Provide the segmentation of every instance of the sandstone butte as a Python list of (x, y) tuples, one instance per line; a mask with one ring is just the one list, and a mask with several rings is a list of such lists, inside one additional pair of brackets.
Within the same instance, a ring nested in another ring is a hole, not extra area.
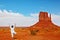
[(17, 32), (16, 36), (15, 34), (13, 38), (11, 37), (10, 28), (6, 26), (7, 27), (4, 27), (0, 26), (0, 40), (60, 40), (60, 27), (56, 25), (53, 23), (52, 22), (51, 17), (51, 13), (49, 17), (47, 12), (40, 12), (39, 15), (39, 21), (33, 25), (29, 27), (16, 27), (15, 30)]

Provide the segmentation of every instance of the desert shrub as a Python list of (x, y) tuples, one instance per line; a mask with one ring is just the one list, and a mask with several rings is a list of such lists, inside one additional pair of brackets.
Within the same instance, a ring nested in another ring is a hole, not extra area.
[(35, 31), (31, 31), (31, 35), (36, 35)]
[(40, 30), (35, 30), (35, 32), (38, 32)]
[(36, 35), (36, 33), (40, 30), (32, 30), (31, 33), (32, 35)]

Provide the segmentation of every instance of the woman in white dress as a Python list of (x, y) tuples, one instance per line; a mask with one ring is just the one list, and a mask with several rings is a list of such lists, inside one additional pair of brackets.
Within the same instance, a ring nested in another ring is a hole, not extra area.
[(16, 35), (16, 32), (14, 30), (15, 26), (11, 25), (13, 26), (10, 26), (11, 33), (12, 39), (15, 33)]

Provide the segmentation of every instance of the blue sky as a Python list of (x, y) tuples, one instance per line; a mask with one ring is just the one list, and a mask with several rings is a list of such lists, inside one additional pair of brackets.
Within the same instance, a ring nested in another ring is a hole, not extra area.
[(41, 11), (43, 11), (48, 12), (52, 14), (52, 13), (57, 14), (59, 14), (60, 12), (60, 0), (0, 0), (0, 10), (5, 10), (3, 9), (8, 10), (12, 10), (14, 12), (18, 12), (23, 14), (27, 16), (31, 13), (37, 13)]
[[(0, 0), (0, 23), (1, 21), (0, 25), (6, 25), (15, 24), (21, 26), (30, 26), (34, 24), (38, 21), (39, 17), (38, 18), (39, 15), (37, 14), (41, 11), (44, 11), (49, 13), (50, 14), (51, 12), (52, 16), (52, 21), (55, 25), (56, 24), (60, 26), (60, 0)], [(6, 20), (7, 20), (7, 21), (6, 22)]]

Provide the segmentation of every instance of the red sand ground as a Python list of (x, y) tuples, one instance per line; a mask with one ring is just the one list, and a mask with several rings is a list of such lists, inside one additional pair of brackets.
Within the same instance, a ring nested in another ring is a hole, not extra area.
[[(52, 17), (48, 17), (48, 13), (46, 12), (40, 12), (39, 17), (39, 22), (38, 22), (34, 25), (33, 25), (30, 27), (23, 28), (21, 27), (16, 27), (15, 30), (17, 32), (16, 36), (15, 34), (13, 38), (11, 37), (10, 28), (7, 27), (3, 28), (5, 27), (0, 27), (0, 40), (60, 40), (60, 27), (55, 25), (55, 24), (52, 23), (51, 18)], [(51, 15), (50, 14), (50, 16), (51, 16)]]

